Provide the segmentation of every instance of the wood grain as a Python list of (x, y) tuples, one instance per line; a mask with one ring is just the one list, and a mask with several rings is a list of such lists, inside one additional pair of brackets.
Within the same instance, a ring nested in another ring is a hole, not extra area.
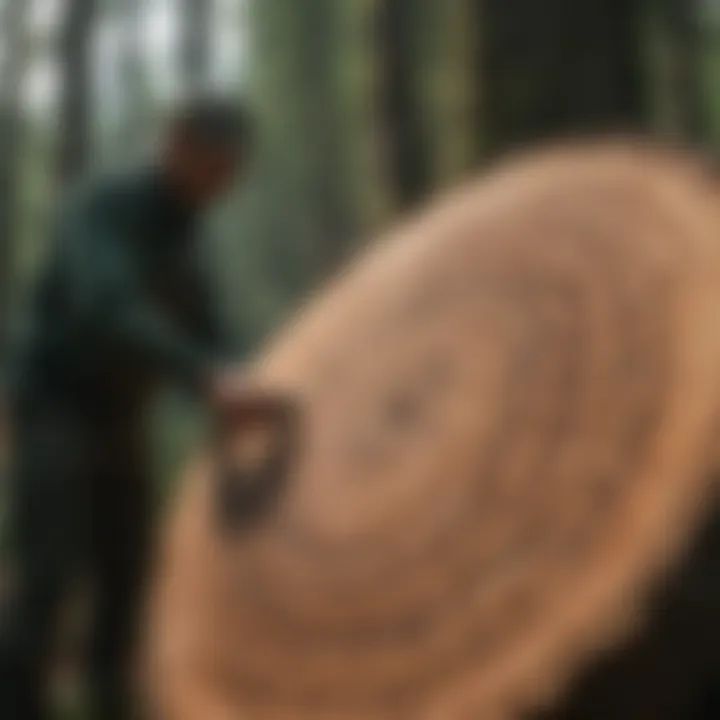
[(636, 143), (611, 141), (558, 148), (515, 160), (444, 198), (382, 239), (307, 306), (255, 364), (259, 380), (299, 396), (304, 418), (300, 453), (278, 510), (253, 529), (230, 540), (219, 536), (211, 510), (211, 466), (203, 459), (190, 471), (167, 528), (150, 615), (150, 683), (153, 702), (163, 720), (286, 719), (341, 720), (518, 718), (539, 709), (559, 709), (580, 675), (651, 625), (658, 586), (678, 575), (709, 513), (720, 384), (720, 208), (713, 180), (693, 160)]

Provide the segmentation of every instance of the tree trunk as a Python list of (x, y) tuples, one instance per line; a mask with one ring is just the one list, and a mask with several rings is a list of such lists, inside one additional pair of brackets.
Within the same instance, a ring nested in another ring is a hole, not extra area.
[(692, 143), (702, 143), (707, 137), (707, 131), (703, 88), (702, 41), (698, 3), (694, 0), (662, 0), (661, 6), (662, 18), (662, 30), (668, 51), (669, 61), (667, 69), (670, 100), (669, 106), (672, 110), (672, 129), (676, 135)]
[(382, 90), (382, 108), (385, 124), (388, 157), (387, 168), (401, 207), (408, 207), (416, 204), (427, 195), (431, 187), (431, 163), (425, 138), (420, 82), (420, 69), (425, 60), (422, 41), (422, 23), (425, 13), (425, 0), (418, 3), (413, 0), (381, 0), (377, 14), (379, 47), (384, 67)]
[(301, 63), (305, 93), (304, 126), (309, 147), (307, 157), (313, 191), (310, 199), (317, 235), (315, 243), (317, 272), (321, 277), (336, 269), (354, 232), (350, 215), (348, 194), (346, 184), (346, 158), (341, 138), (341, 109), (339, 104), (341, 79), (338, 72), (344, 49), (338, 41), (340, 3), (335, 0), (309, 0), (298, 17), (302, 49)]
[(122, 37), (121, 74), (122, 92), (124, 103), (118, 136), (118, 149), (137, 147), (143, 137), (146, 127), (146, 117), (148, 94), (143, 42), (141, 30), (144, 20), (142, 11), (145, 3), (141, 0), (125, 0), (122, 15), (120, 19), (123, 28)]
[(179, 64), (181, 75), (182, 86), (187, 93), (199, 92), (205, 88), (210, 78), (211, 62), (211, 44), (212, 4), (209, 0), (182, 0), (180, 17), (181, 23), (179, 54)]
[(280, 294), (293, 297), (337, 265), (349, 246), (397, 214), (421, 202), (438, 189), (452, 185), (492, 154), (514, 145), (565, 133), (644, 126), (645, 112), (640, 33), (640, 0), (619, 1), (531, 0), (346, 0), (278, 0), (253, 3), (254, 89), (265, 139), (254, 212), (248, 224), (258, 240), (254, 262), (265, 265), (256, 276), (273, 274)]
[(428, 69), (424, 83), (425, 93), (424, 111), (427, 117), (428, 142), (432, 155), (433, 186), (444, 187), (452, 184), (478, 166), (484, 154), (485, 136), (485, 121), (483, 115), (483, 67), (481, 54), (484, 41), (480, 31), (483, 25), (482, 9), (476, 0), (446, 0), (442, 3), (426, 2), (429, 7), (426, 13), (426, 43), (429, 59), (424, 64)]
[(636, 129), (645, 127), (643, 74), (640, 41), (642, 0), (604, 1), (549, 0), (539, 3), (534, 0), (479, 0), (482, 4), (485, 21), (482, 29), (485, 47), (483, 73), (486, 125), (493, 150), (499, 150), (551, 136), (623, 129)]
[(345, 18), (350, 17), (353, 3), (344, 4), (331, 0), (310, 0), (302, 4), (292, 0), (278, 0), (272, 3), (254, 3), (253, 8), (253, 34), (256, 52), (253, 73), (253, 87), (263, 132), (259, 162), (258, 201), (255, 212), (256, 231), (269, 237), (263, 251), (267, 269), (277, 276), (277, 286), (294, 288), (296, 292), (329, 273), (343, 256), (360, 223), (355, 202), (355, 155), (351, 149), (355, 135), (356, 110), (351, 109), (357, 98), (358, 89), (354, 84), (355, 67), (349, 67), (348, 59), (356, 47), (346, 34)]
[(66, 183), (74, 180), (84, 173), (87, 167), (92, 145), (92, 131), (90, 117), (90, 107), (91, 37), (96, 8), (95, 0), (68, 0), (66, 13), (60, 36), (60, 58), (63, 87), (60, 112), (58, 174), (60, 181)]
[(29, 47), (26, 8), (25, 3), (6, 0), (1, 8), (0, 23), (3, 33), (2, 38), (6, 53), (0, 69), (0, 309), (4, 310), (7, 301), (8, 289), (12, 276), (15, 243), (18, 229), (19, 177), (19, 150), (22, 140), (21, 134), (22, 128), (21, 85), (28, 61)]

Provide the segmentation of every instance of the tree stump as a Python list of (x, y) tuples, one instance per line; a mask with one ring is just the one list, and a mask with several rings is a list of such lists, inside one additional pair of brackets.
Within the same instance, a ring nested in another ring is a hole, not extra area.
[(259, 381), (298, 396), (303, 418), (297, 453), (276, 506), (249, 526), (229, 533), (218, 528), (212, 458), (201, 459), (188, 475), (166, 532), (150, 609), (149, 676), (152, 703), (162, 720), (349, 720), (543, 718), (685, 718), (717, 676), (720, 611), (717, 568), (718, 529), (713, 529), (718, 401), (720, 394), (720, 205), (713, 178), (691, 158), (638, 143), (608, 141), (553, 149), (511, 161), (487, 177), (449, 195), (381, 240), (302, 311), (254, 366)]

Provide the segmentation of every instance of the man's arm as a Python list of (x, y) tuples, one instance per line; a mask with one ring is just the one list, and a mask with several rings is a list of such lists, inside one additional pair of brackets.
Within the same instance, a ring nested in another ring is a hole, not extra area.
[(216, 359), (210, 347), (176, 327), (152, 305), (147, 296), (133, 251), (108, 223), (99, 218), (83, 218), (74, 225), (65, 259), (65, 276), (76, 326), (83, 332), (94, 336), (101, 342), (132, 349), (194, 390), (201, 390), (212, 372)]
[(238, 347), (236, 341), (228, 327), (227, 319), (221, 309), (220, 294), (217, 289), (218, 284), (208, 269), (207, 259), (198, 250), (193, 268), (191, 286), (187, 289), (191, 297), (192, 315), (192, 331), (194, 336), (203, 346), (208, 348), (217, 356), (227, 361), (237, 356)]
[[(248, 381), (237, 368), (219, 366), (220, 351), (208, 340), (186, 333), (176, 327), (149, 302), (133, 252), (119, 236), (104, 222), (83, 220), (72, 232), (71, 250), (66, 259), (66, 272), (72, 307), (79, 330), (95, 336), (102, 342), (133, 349), (173, 376), (209, 404), (222, 422), (231, 425), (256, 417), (285, 415), (289, 400), (283, 395), (268, 391)], [(205, 330), (209, 333), (220, 333), (209, 304)]]

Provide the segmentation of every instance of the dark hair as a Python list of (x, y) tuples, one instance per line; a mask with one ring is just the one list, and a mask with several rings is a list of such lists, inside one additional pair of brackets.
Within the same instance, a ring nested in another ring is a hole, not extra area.
[(245, 155), (251, 150), (254, 144), (255, 127), (251, 112), (244, 102), (232, 99), (213, 97), (197, 97), (186, 101), (175, 111), (172, 123), (173, 127), (191, 138), (211, 147), (226, 150), (233, 153)]

